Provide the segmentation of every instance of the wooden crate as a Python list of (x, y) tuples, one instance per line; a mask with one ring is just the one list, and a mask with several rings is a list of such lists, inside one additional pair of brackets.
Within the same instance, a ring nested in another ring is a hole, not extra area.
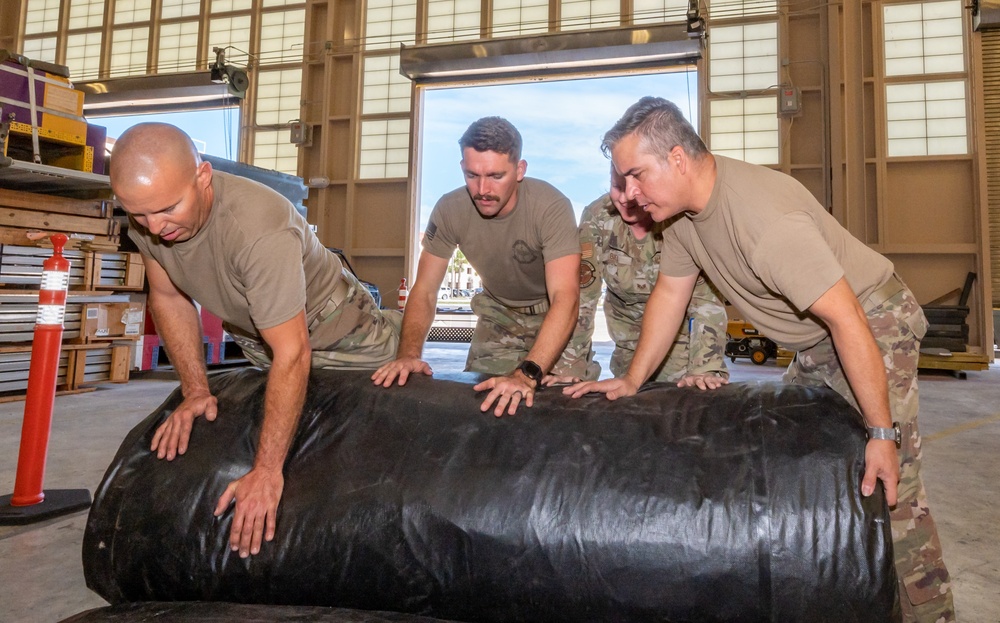
[[(37, 297), (30, 302), (0, 302), (0, 345), (30, 345), (33, 339), (38, 308)], [(67, 302), (63, 325), (63, 340), (68, 341), (80, 340), (84, 303)]]
[[(43, 247), (11, 245), (0, 245), (0, 288), (36, 290), (40, 287), (44, 262), (51, 257), (52, 251)], [(92, 263), (90, 257), (95, 253), (76, 250), (64, 250), (63, 255), (70, 263), (69, 289), (74, 290), (90, 290), (91, 277), (88, 271)]]
[[(26, 392), (31, 356), (31, 344), (16, 346), (0, 346), (0, 396), (7, 395), (22, 395)], [(68, 350), (63, 350), (60, 355), (57, 378), (57, 389), (67, 389), (66, 373), (70, 356)]]
[(108, 199), (74, 199), (0, 188), (0, 222), (2, 226), (0, 233), (0, 242), (29, 245), (28, 233), (38, 235), (30, 244), (52, 248), (46, 237), (49, 233), (66, 233), (73, 241), (67, 249), (87, 241), (103, 249), (117, 249), (120, 241), (121, 224), (114, 217), (114, 203)]
[(140, 254), (133, 252), (92, 252), (86, 256), (85, 279), (92, 290), (140, 291), (144, 288), (145, 276), (144, 265)]
[(937, 355), (921, 353), (919, 357), (918, 369), (932, 369), (952, 371), (981, 371), (989, 368), (989, 359), (988, 355), (966, 352), (953, 352), (949, 355)]
[(104, 345), (88, 345), (72, 350), (68, 361), (66, 375), (68, 389), (75, 389), (90, 385), (101, 383), (128, 383), (131, 364), (131, 346), (127, 343), (112, 343)]
[[(129, 379), (131, 356), (131, 347), (129, 343), (114, 342), (102, 344), (82, 345), (63, 344), (60, 353), (60, 361), (56, 388), (57, 392), (69, 392), (78, 391), (100, 383), (126, 383)], [(17, 346), (0, 346), (0, 400), (23, 398), (27, 388), (32, 345), (19, 345)]]

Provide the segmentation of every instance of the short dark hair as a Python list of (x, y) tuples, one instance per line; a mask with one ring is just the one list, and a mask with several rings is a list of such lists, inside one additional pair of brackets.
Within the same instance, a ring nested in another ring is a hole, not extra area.
[(625, 137), (634, 133), (640, 138), (641, 144), (653, 154), (664, 159), (668, 157), (671, 150), (679, 144), (691, 158), (700, 158), (708, 154), (705, 144), (677, 106), (664, 98), (646, 96), (628, 108), (624, 114), (604, 136), (601, 147), (604, 154), (609, 157), (616, 144)]
[(508, 120), (495, 116), (482, 118), (472, 123), (459, 140), (460, 149), (472, 148), (479, 152), (492, 151), (501, 154), (507, 155), (512, 162), (517, 162), (521, 160), (522, 138), (517, 129)]

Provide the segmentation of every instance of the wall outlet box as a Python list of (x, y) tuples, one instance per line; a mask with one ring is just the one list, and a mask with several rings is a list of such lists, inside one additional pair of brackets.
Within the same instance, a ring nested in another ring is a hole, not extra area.
[(779, 114), (783, 116), (795, 115), (801, 113), (801, 98), (799, 88), (791, 86), (781, 86), (779, 94)]

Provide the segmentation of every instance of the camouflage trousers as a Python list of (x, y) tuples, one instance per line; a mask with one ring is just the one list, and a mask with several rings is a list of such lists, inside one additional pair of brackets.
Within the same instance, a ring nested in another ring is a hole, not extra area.
[[(647, 382), (678, 382), (687, 374), (689, 367), (691, 334), (689, 321), (685, 321), (679, 329), (674, 342), (669, 349), (666, 357), (650, 376)], [(610, 369), (615, 378), (620, 378), (626, 374), (635, 355), (638, 339), (619, 342), (615, 342), (615, 346), (610, 359)], [(609, 306), (605, 305), (606, 320), (610, 328), (618, 319), (615, 314), (609, 311)], [(638, 337), (639, 328), (633, 324), (631, 328)]]
[[(723, 378), (730, 378), (723, 354), (725, 343), (726, 312), (722, 305), (700, 304), (693, 299), (687, 310), (688, 316), (679, 328), (674, 341), (660, 365), (654, 370), (647, 382), (677, 382), (689, 374), (693, 375), (713, 373)], [(613, 306), (606, 303), (604, 309), (609, 331), (616, 344), (610, 359), (610, 370), (616, 378), (625, 376), (634, 357), (641, 326)], [(609, 293), (608, 298), (614, 295)]]
[(495, 375), (506, 375), (512, 373), (528, 354), (535, 342), (547, 312), (535, 314), (522, 313), (504, 305), (483, 291), (472, 298), (471, 307), (478, 319), (464, 370)]
[[(327, 304), (317, 317), (309, 324), (310, 343), (312, 347), (312, 367), (324, 369), (374, 369), (395, 359), (399, 341), (402, 314), (397, 310), (380, 310), (368, 289), (349, 272), (344, 271), (344, 277)], [(271, 365), (271, 349), (259, 339), (227, 324), (225, 328), (250, 361), (258, 367), (266, 368)]]
[[(917, 419), (918, 406), (917, 368), (920, 340), (927, 330), (927, 321), (911, 292), (902, 285), (902, 290), (881, 304), (866, 310), (870, 327), (884, 359), (888, 379), (889, 399), (893, 420), (900, 424), (902, 435), (897, 505), (890, 512), (895, 566), (899, 582), (899, 593), (904, 622), (947, 623), (955, 620), (950, 578), (942, 558), (941, 546), (920, 474), (922, 451)], [(785, 383), (829, 386), (859, 408), (835, 351), (831, 338), (827, 337), (816, 345), (798, 352), (784, 375)]]

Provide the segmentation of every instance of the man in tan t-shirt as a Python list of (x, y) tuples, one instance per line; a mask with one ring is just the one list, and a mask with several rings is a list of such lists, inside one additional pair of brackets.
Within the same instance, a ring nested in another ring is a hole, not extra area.
[(405, 308), (398, 359), (380, 368), (371, 378), (378, 385), (404, 384), (411, 373), (432, 374), (430, 366), (421, 359), (423, 346), (436, 311), (437, 293), (455, 248), (460, 248), (482, 279), (484, 290), (472, 299), (472, 308), (478, 318), (465, 370), (497, 375), (473, 387), (476, 391), (491, 390), (479, 408), (485, 413), (495, 402), (494, 415), (514, 414), (521, 401), (531, 408), (533, 395), (562, 352), (576, 323), (579, 293), (580, 244), (570, 200), (544, 181), (525, 177), (527, 163), (521, 159), (521, 136), (513, 125), (499, 117), (487, 117), (472, 123), (460, 140), (465, 185), (443, 196), (436, 204), (423, 238), (417, 274)]
[(270, 541), (275, 533), (276, 514), (284, 486), (282, 470), (300, 416), (311, 368), (372, 369), (393, 359), (398, 345), (399, 314), (380, 311), (367, 290), (316, 237), (288, 200), (271, 189), (247, 179), (212, 170), (210, 163), (201, 160), (190, 138), (175, 126), (150, 122), (129, 128), (114, 145), (111, 186), (130, 218), (129, 236), (142, 253), (149, 285), (148, 305), (171, 361), (180, 377), (184, 400), (156, 430), (150, 449), (169, 461), (186, 451), (194, 420), (201, 415), (211, 422), (217, 415), (216, 398), (210, 393), (202, 347), (202, 333), (194, 301), (221, 318), (249, 360), (268, 370), (263, 421), (253, 469), (227, 486), (214, 511), (219, 516), (235, 500), (229, 546), (243, 557), (259, 553), (262, 538)]
[(610, 400), (636, 393), (672, 344), (700, 270), (743, 315), (772, 340), (797, 352), (785, 375), (785, 382), (831, 387), (860, 410), (869, 430), (861, 492), (871, 495), (878, 479), (883, 483), (891, 517), (894, 555), (904, 620), (940, 623), (955, 621), (950, 582), (920, 476), (920, 439), (917, 423), (917, 366), (919, 343), (928, 327), (921, 309), (888, 260), (851, 235), (794, 178), (764, 167), (711, 154), (676, 105), (661, 98), (647, 97), (634, 104), (605, 136), (601, 149), (611, 156), (615, 169), (626, 178), (626, 198), (637, 200), (657, 223), (683, 214), (665, 230), (659, 276), (648, 302), (636, 351), (628, 372), (618, 379), (578, 384), (565, 392), (577, 397), (591, 391), (604, 392)]

